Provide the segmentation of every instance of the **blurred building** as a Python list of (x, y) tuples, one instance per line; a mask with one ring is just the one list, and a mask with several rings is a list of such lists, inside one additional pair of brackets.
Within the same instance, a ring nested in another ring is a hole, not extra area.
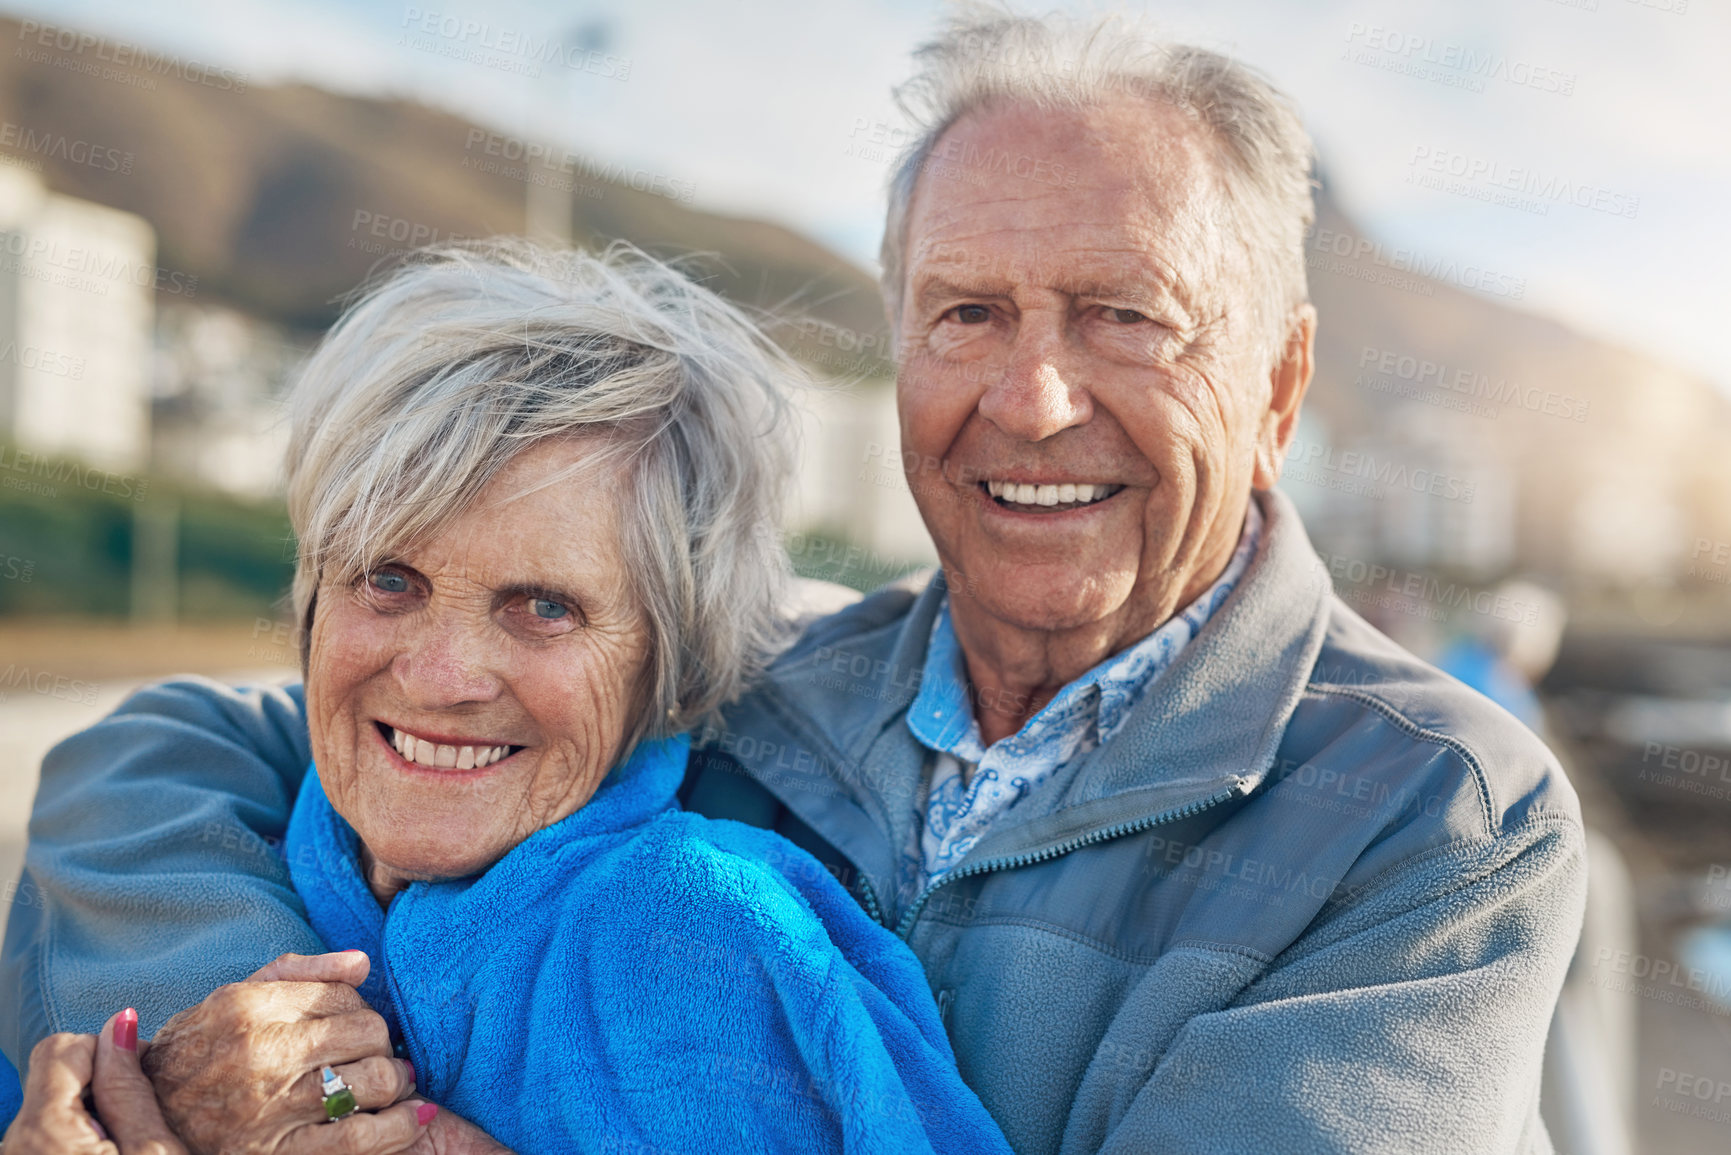
[(936, 553), (915, 504), (904, 470), (893, 384), (875, 379), (846, 385), (834, 380), (809, 390), (802, 398), (801, 461), (796, 491), (788, 519), (789, 528), (799, 533), (819, 533), (855, 545), (865, 552), (857, 561), (869, 577), (876, 570), (887, 581), (900, 563), (935, 564)]
[(149, 453), (149, 373), (156, 271), (154, 230), (134, 214), (48, 191), (36, 173), (11, 163), (0, 166), (0, 437), (25, 451), (72, 457), (112, 471), (143, 468)]
[(163, 306), (158, 315), (153, 373), (152, 459), (156, 470), (180, 480), (249, 498), (265, 498), (281, 493), (287, 430), (280, 403), (289, 383), (308, 351), (307, 341), (276, 325), (224, 306), (179, 301)]
[(1417, 403), (1372, 404), (1363, 382), (1378, 383), (1369, 375), (1319, 379), (1288, 457), (1282, 487), (1297, 503), (1320, 548), (1352, 557), (1491, 580), (1519, 570), (1568, 588), (1625, 588), (1686, 582), (1701, 542), (1731, 541), (1731, 405), (1710, 384), (1629, 356), (1609, 353), (1593, 376), (1532, 372), (1537, 381), (1567, 380), (1547, 390), (1572, 389), (1590, 404), (1590, 420), (1560, 419), (1503, 405), (1480, 412), (1458, 412)]
[[(1530, 575), (1574, 601), (1678, 590), (1709, 599), (1731, 582), (1731, 400), (1711, 382), (1675, 368), (1659, 356), (1632, 352), (1485, 295), (1417, 274), (1396, 276), (1387, 251), (1342, 212), (1324, 187), (1307, 253), (1311, 293), (1318, 309), (1317, 370), (1281, 486), (1298, 504), (1317, 547), (1350, 569), (1355, 562), (1397, 571), (1396, 586), (1415, 571), (1482, 588), (1512, 574)], [(1459, 611), (1435, 596), (1410, 605), (1384, 575), (1380, 588), (1354, 589), (1367, 611), (1397, 605), (1378, 625), (1436, 621), (1433, 610)]]

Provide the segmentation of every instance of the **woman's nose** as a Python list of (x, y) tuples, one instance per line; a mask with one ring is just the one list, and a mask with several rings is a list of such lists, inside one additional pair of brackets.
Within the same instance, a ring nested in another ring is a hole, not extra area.
[(408, 703), (418, 708), (433, 710), (495, 699), (503, 683), (497, 671), (493, 648), (483, 633), (436, 620), (428, 622), (409, 639), (392, 662), (392, 671)]

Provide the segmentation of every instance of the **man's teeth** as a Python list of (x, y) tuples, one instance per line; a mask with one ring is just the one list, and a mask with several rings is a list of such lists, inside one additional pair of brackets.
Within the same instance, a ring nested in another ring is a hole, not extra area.
[(484, 767), (507, 756), (510, 752), (509, 745), (487, 746), (464, 746), (436, 745), (398, 730), (392, 730), (392, 743), (396, 751), (407, 761), (432, 768), (465, 770)]
[(1108, 484), (1052, 484), (1038, 485), (993, 481), (986, 481), (987, 490), (992, 497), (1014, 504), (1052, 506), (1063, 504), (1086, 504), (1101, 500), (1114, 492), (1116, 487)]

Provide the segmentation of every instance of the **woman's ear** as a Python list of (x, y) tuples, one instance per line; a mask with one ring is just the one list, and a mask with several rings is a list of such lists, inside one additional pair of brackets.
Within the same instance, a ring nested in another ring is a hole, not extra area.
[(300, 624), (299, 650), (301, 671), (303, 683), (307, 677), (310, 665), (310, 655), (312, 631), (317, 602), (317, 593), (316, 588), (309, 598), (306, 610)]
[(1256, 446), (1253, 487), (1262, 490), (1272, 489), (1279, 480), (1286, 452), (1295, 434), (1302, 402), (1314, 373), (1314, 341), (1316, 329), (1316, 311), (1306, 303), (1292, 314), (1283, 350), (1270, 371), (1269, 407), (1261, 416)]

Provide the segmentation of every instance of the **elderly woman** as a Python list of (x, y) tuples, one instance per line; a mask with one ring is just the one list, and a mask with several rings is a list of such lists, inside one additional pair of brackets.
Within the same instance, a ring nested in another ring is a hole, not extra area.
[[(693, 724), (739, 691), (772, 653), (784, 591), (775, 515), (791, 457), (783, 439), (785, 362), (741, 314), (668, 268), (626, 249), (598, 257), (498, 245), (438, 252), (388, 278), (350, 310), (311, 359), (294, 397), (288, 505), (300, 544), (294, 598), (305, 633), (306, 698), (312, 756), (284, 844), (294, 886), (329, 951), (364, 951), (372, 969), (360, 992), (386, 1022), (402, 1063), (371, 1057), (377, 1040), (332, 1028), (328, 1054), (285, 1078), (269, 1127), (299, 1126), (351, 1112), (381, 1150), (411, 1143), (434, 1109), (401, 1097), (410, 1089), (518, 1151), (1008, 1151), (1001, 1134), (960, 1078), (916, 957), (869, 918), (817, 862), (770, 832), (682, 813), (676, 802)], [(238, 1131), (267, 1125), (254, 1110), (229, 1121)]]

